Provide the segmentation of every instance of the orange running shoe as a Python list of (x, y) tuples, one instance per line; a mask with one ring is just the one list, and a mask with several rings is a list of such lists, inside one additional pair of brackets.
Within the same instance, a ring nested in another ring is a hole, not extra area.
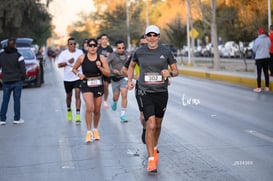
[(157, 171), (157, 165), (155, 159), (154, 158), (152, 159), (148, 159), (148, 164), (147, 171), (151, 173), (156, 173)]
[(91, 143), (92, 141), (92, 132), (87, 132), (86, 137), (86, 143)]
[(158, 150), (156, 149), (155, 148), (153, 153), (154, 155), (154, 159), (156, 163), (156, 167), (158, 164), (159, 159), (158, 154)]
[(99, 140), (100, 139), (99, 132), (97, 129), (94, 129), (93, 132), (94, 138), (95, 140)]

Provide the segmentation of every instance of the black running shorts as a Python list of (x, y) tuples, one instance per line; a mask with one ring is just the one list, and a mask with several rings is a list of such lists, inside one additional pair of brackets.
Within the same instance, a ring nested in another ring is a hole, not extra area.
[(64, 85), (66, 93), (71, 93), (74, 88), (79, 88), (80, 90), (81, 84), (81, 80), (78, 80), (74, 81), (64, 81)]
[(82, 93), (88, 92), (92, 92), (94, 95), (94, 97), (99, 97), (103, 95), (104, 93), (104, 89), (103, 85), (96, 87), (91, 87), (87, 86), (87, 80), (83, 80), (81, 85), (81, 89)]
[(145, 121), (147, 121), (149, 117), (154, 115), (155, 117), (159, 118), (163, 118), (164, 114), (166, 110), (168, 99), (168, 92), (162, 92), (150, 93), (146, 92), (145, 94), (139, 95), (141, 104), (141, 106), (143, 110)]

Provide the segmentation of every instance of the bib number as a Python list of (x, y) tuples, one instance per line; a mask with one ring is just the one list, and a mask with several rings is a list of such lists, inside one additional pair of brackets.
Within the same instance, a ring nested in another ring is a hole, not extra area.
[(100, 78), (88, 78), (87, 81), (87, 86), (90, 87), (97, 87), (102, 85), (102, 79)]
[(158, 73), (146, 73), (144, 76), (144, 82), (147, 84), (162, 84), (164, 83), (162, 75), (161, 75)]

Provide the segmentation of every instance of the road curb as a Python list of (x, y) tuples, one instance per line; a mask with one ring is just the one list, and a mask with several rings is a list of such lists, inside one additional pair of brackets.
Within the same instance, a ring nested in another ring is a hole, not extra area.
[[(258, 85), (257, 84), (256, 78), (252, 77), (248, 77), (247, 75), (234, 75), (230, 73), (222, 72), (215, 72), (207, 70), (202, 70), (188, 69), (180, 68), (179, 70), (179, 74), (182, 75), (190, 76), (194, 77), (198, 77), (200, 78), (213, 80), (226, 82), (244, 86), (252, 88), (254, 88)], [(272, 92), (273, 86), (273, 82), (270, 82), (270, 89)], [(264, 87), (265, 83), (264, 79), (263, 81), (262, 79), (262, 87)]]

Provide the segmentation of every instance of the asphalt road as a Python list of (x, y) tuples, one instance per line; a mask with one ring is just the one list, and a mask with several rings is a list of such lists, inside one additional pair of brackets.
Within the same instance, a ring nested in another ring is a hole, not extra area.
[[(60, 71), (56, 69), (54, 65), (45, 67), (45, 84), (40, 88), (34, 88), (30, 87), (24, 88), (22, 96), (22, 117), (26, 122), (22, 125), (13, 125), (12, 99), (10, 105), (8, 115), (8, 123), (0, 128), (0, 181), (80, 181), (90, 180), (139, 181), (145, 180), (170, 181), (185, 180), (197, 181), (201, 180), (210, 181), (218, 180), (239, 181), (250, 180), (271, 181), (273, 176), (273, 115), (272, 111), (273, 105), (273, 93), (255, 93), (247, 88), (224, 83), (200, 79), (189, 78), (181, 76), (172, 79), (169, 89), (169, 102), (161, 133), (159, 148), (159, 166), (157, 175), (149, 175), (146, 171), (147, 158), (146, 149), (140, 139), (142, 129), (138, 119), (138, 111), (133, 91), (128, 92), (129, 104), (127, 110), (128, 123), (119, 123), (119, 111), (106, 110), (102, 108), (100, 127), (101, 140), (87, 145), (84, 141), (86, 130), (84, 120), (81, 125), (67, 122), (66, 117), (65, 95)], [(82, 118), (84, 118), (84, 103), (82, 109)], [(2, 91), (0, 91), (0, 100), (2, 100)]]

